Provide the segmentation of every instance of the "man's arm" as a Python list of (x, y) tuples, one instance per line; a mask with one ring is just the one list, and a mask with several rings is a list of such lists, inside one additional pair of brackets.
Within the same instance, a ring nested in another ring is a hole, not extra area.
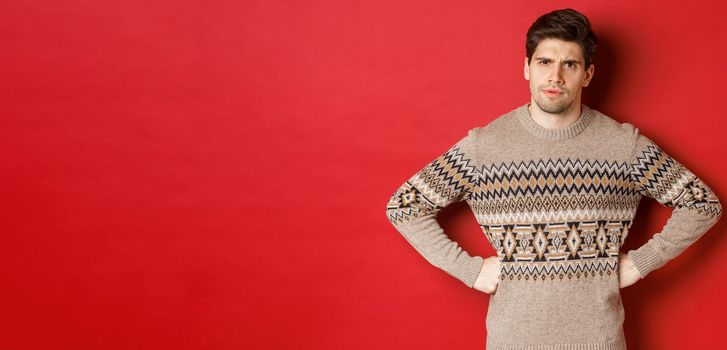
[(637, 249), (627, 252), (643, 279), (651, 271), (661, 267), (686, 249), (714, 225), (721, 216), (721, 203), (712, 190), (692, 172), (664, 152), (653, 141), (638, 133), (638, 128), (631, 160), (631, 169), (630, 176), (637, 190), (643, 195), (653, 198), (663, 205), (673, 208), (671, 215), (661, 232), (654, 234), (650, 240)]
[(470, 194), (477, 180), (475, 166), (472, 160), (476, 151), (472, 141), (473, 135), (471, 129), (468, 134), (445, 152), (411, 177), (399, 187), (391, 197), (387, 205), (387, 218), (397, 230), (428, 262), (461, 281), (469, 287), (473, 286), (483, 265), (484, 259), (478, 256), (471, 256), (457, 243), (449, 239), (435, 218), (441, 209), (454, 202), (465, 200)]

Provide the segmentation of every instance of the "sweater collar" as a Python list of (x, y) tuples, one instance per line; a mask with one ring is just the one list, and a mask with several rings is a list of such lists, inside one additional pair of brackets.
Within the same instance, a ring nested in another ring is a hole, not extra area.
[(588, 127), (593, 118), (593, 111), (584, 104), (581, 104), (581, 114), (578, 120), (563, 128), (549, 129), (542, 126), (533, 120), (529, 112), (528, 107), (528, 103), (514, 110), (517, 118), (526, 130), (533, 135), (542, 138), (552, 140), (563, 140), (575, 137), (577, 135)]

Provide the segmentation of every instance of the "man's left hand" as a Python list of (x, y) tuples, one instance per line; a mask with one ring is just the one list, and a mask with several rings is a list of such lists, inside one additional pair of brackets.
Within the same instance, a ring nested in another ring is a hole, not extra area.
[(626, 253), (619, 253), (619, 280), (620, 288), (624, 288), (632, 285), (637, 282), (641, 279), (641, 275), (631, 259)]

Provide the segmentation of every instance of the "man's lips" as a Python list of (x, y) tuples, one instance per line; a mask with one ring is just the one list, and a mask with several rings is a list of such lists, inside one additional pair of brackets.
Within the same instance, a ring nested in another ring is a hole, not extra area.
[(556, 89), (543, 89), (544, 93), (548, 96), (555, 97), (553, 96), (558, 96), (564, 93), (563, 92), (563, 91)]

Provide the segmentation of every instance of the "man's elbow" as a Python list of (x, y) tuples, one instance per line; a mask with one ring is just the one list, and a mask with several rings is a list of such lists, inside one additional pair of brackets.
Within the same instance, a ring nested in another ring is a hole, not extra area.
[(389, 208), (387, 204), (386, 214), (387, 220), (392, 224), (394, 224), (395, 223), (392, 217), (392, 209)]
[(714, 220), (715, 224), (721, 218), (722, 214), (722, 206), (720, 201), (718, 200), (714, 206), (716, 213)]
[(398, 221), (397, 216), (398, 218), (397, 212), (398, 214), (398, 206), (395, 200), (396, 198), (396, 193), (390, 197), (387, 203), (386, 208), (386, 215), (387, 219), (391, 224), (396, 225)]
[(721, 201), (713, 194), (707, 201), (706, 205), (702, 206), (699, 211), (704, 217), (706, 214), (709, 227), (713, 226), (720, 220), (723, 211)]

